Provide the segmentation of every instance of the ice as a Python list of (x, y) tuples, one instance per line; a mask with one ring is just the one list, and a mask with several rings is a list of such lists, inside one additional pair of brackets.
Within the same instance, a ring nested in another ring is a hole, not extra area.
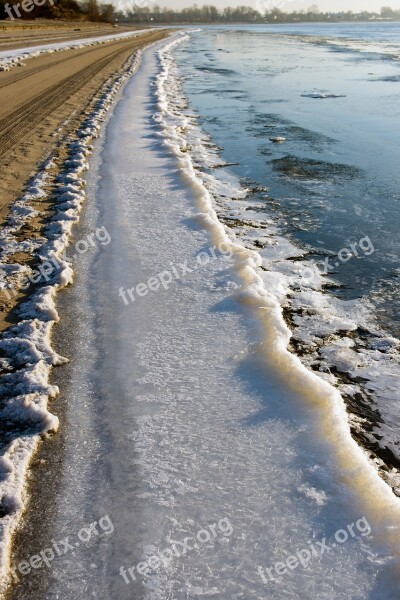
[[(116, 530), (103, 546), (77, 550), (73, 557), (60, 557), (48, 580), (48, 594), (68, 600), (80, 595), (113, 598), (182, 599), (210, 594), (220, 598), (376, 598), (391, 591), (393, 576), (389, 572), (395, 549), (384, 542), (388, 530), (398, 532), (398, 502), (350, 436), (346, 412), (337, 390), (312, 373), (286, 350), (291, 334), (282, 317), (282, 306), (265, 286), (260, 267), (262, 257), (255, 251), (247, 248), (216, 218), (215, 200), (181, 146), (180, 115), (168, 105), (177, 95), (169, 45), (156, 59), (160, 44), (144, 53), (143, 66), (127, 87), (96, 149), (89, 172), (89, 213), (86, 224), (106, 223), (113, 241), (106, 252), (86, 261), (63, 309), (80, 332), (74, 364), (68, 365), (67, 403), (71, 435), (54, 526), (48, 534), (57, 539), (76, 526), (76, 505), (86, 514), (112, 514)], [(365, 510), (374, 532), (354, 538), (314, 560), (309, 569), (299, 568), (272, 582), (262, 580), (258, 567), (267, 567), (326, 537), (330, 544), (336, 531), (362, 518)], [(222, 240), (234, 251), (231, 259), (219, 258), (168, 286), (124, 305), (118, 290), (126, 290), (173, 266), (190, 259)], [(188, 539), (192, 548), (180, 556), (173, 555), (165, 568), (157, 567), (126, 582), (120, 574), (121, 566), (131, 570), (149, 557)], [(233, 525), (229, 536), (218, 530), (215, 537), (194, 547), (197, 532), (225, 518)], [(160, 70), (156, 89), (151, 85), (156, 69)]]
[[(214, 142), (198, 125), (199, 119), (209, 112), (196, 116), (184, 92), (183, 77), (189, 78), (194, 70), (185, 62), (191, 54), (179, 51), (178, 64), (186, 65), (181, 71), (173, 64), (169, 66), (175, 94), (169, 98), (169, 109), (165, 116), (167, 124), (181, 117), (174, 135), (181, 150), (191, 157), (196, 174), (213, 198), (213, 205), (219, 218), (229, 229), (229, 236), (236, 239), (249, 250), (256, 250), (262, 259), (262, 272), (258, 271), (264, 286), (284, 310), (291, 334), (290, 350), (301, 357), (302, 363), (324, 380), (333, 385), (345, 396), (362, 398), (362, 402), (381, 416), (382, 423), (365, 421), (362, 430), (369, 442), (365, 448), (378, 446), (384, 454), (389, 447), (393, 453), (395, 462), (399, 462), (398, 406), (397, 394), (392, 391), (400, 385), (400, 354), (393, 345), (388, 358), (386, 343), (380, 341), (387, 339), (387, 333), (378, 326), (379, 315), (371, 299), (365, 297), (361, 300), (341, 300), (341, 289), (333, 274), (327, 272), (322, 261), (308, 260), (308, 252), (329, 258), (332, 252), (306, 246), (302, 249), (281, 234), (279, 217), (272, 223), (270, 217), (274, 214), (262, 200), (274, 200), (257, 188), (256, 200), (250, 190), (245, 190), (233, 176), (229, 177), (229, 169), (210, 169), (210, 165), (215, 165), (222, 162)], [(316, 88), (311, 96), (326, 98), (334, 96), (329, 90)], [(346, 399), (350, 420), (360, 409), (356, 401), (351, 407)], [(381, 476), (385, 478), (386, 467), (371, 455), (371, 462), (375, 467), (379, 463)], [(281, 204), (299, 205), (304, 199), (283, 198)], [(344, 355), (343, 343), (354, 343), (354, 347)], [(310, 187), (318, 186), (320, 194), (328, 193), (319, 183), (310, 182)], [(320, 43), (320, 38), (306, 37), (307, 43)], [(394, 491), (400, 493), (400, 474)], [(200, 39), (207, 43), (212, 36), (204, 35)], [(210, 218), (203, 217), (202, 222), (211, 224)], [(374, 353), (367, 351), (365, 346), (376, 349)], [(226, 180), (230, 181), (230, 188), (224, 184)], [(246, 295), (255, 299), (257, 294)], [(328, 288), (333, 288), (333, 296)]]
[(307, 97), (315, 99), (340, 98), (346, 96), (338, 94), (337, 94), (321, 91), (314, 91), (314, 92), (302, 94), (302, 97)]
[[(171, 50), (188, 36), (177, 34), (171, 45), (158, 44), (144, 53), (143, 66), (127, 86), (89, 165), (88, 213), (84, 217), (84, 226), (106, 223), (113, 241), (106, 253), (83, 257), (79, 278), (58, 311), (80, 338), (72, 337), (74, 362), (66, 366), (65, 401), (68, 412), (68, 441), (56, 509), (47, 536), (59, 540), (81, 528), (80, 516), (112, 514), (115, 532), (101, 543), (63, 556), (42, 574), (48, 596), (72, 600), (78, 596), (108, 598), (186, 599), (191, 597), (294, 598), (395, 598), (395, 577), (390, 570), (398, 554), (399, 502), (351, 437), (347, 414), (338, 390), (311, 371), (287, 348), (292, 334), (282, 315), (282, 301), (290, 267), (281, 255), (284, 271), (266, 287), (263, 252), (244, 246), (243, 241), (217, 218), (217, 201), (192, 161), (182, 129), (191, 125), (172, 105), (179, 96)], [(219, 257), (170, 285), (125, 306), (118, 293), (197, 256), (199, 252), (223, 242), (232, 250), (232, 259)], [(325, 538), (332, 544), (335, 532), (359, 521), (365, 515), (373, 528), (322, 554), (307, 568), (299, 567), (274, 581), (263, 580), (259, 572)], [(194, 548), (127, 584), (119, 570), (136, 566), (148, 557), (188, 538)], [(203, 544), (195, 535), (212, 525), (218, 532)], [(227, 518), (233, 529), (228, 536), (217, 525)], [(76, 174), (62, 178), (65, 185), (80, 180)], [(150, 86), (157, 71), (157, 88)], [(31, 352), (22, 343), (19, 353)], [(311, 292), (307, 283), (300, 291)]]

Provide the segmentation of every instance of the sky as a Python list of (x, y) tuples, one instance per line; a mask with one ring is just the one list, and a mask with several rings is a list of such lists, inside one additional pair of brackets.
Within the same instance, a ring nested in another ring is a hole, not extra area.
[[(372, 11), (379, 11), (382, 6), (390, 6), (393, 8), (400, 8), (400, 0), (321, 0), (315, 2), (322, 11), (330, 11), (351, 10), (354, 12), (360, 12), (365, 10)], [(285, 4), (291, 8), (306, 8), (313, 4), (314, 2), (307, 1), (281, 2), (283, 4)], [(288, 10), (284, 5), (281, 10)]]
[[(211, 4), (218, 7), (242, 5), (257, 7), (262, 6), (267, 9), (274, 6), (278, 7), (287, 12), (297, 9), (306, 9), (315, 3), (321, 10), (335, 12), (343, 10), (345, 11), (352, 10), (353, 12), (370, 11), (379, 11), (382, 6), (390, 6), (396, 9), (400, 9), (400, 0), (308, 0), (304, 1), (300, 0), (158, 0), (157, 3), (161, 6), (168, 6), (174, 8), (179, 8), (191, 6), (196, 2), (200, 6), (204, 4)], [(155, 0), (150, 0), (146, 2), (143, 0), (138, 0), (139, 5), (155, 3)], [(116, 1), (115, 4), (126, 4), (126, 0), (121, 2)]]

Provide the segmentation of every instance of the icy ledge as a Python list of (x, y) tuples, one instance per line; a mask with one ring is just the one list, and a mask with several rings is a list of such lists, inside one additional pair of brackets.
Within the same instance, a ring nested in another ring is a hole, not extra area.
[(88, 167), (87, 157), (92, 152), (91, 141), (95, 138), (119, 88), (137, 70), (142, 55), (138, 50), (125, 64), (123, 72), (108, 79), (103, 86), (89, 114), (69, 145), (69, 156), (56, 180), (53, 193), (55, 207), (53, 215), (45, 230), (45, 240), (17, 240), (18, 231), (37, 213), (28, 203), (47, 195), (43, 187), (47, 182), (49, 168), (55, 165), (50, 159), (30, 184), (25, 194), (13, 206), (8, 223), (0, 235), (2, 249), (0, 259), (0, 286), (5, 290), (16, 287), (29, 270), (28, 266), (7, 262), (18, 251), (32, 252), (41, 263), (56, 260), (58, 267), (47, 282), (42, 277), (31, 297), (17, 308), (21, 321), (7, 330), (0, 339), (0, 363), (2, 374), (0, 382), (0, 417), (9, 440), (1, 449), (0, 462), (0, 591), (4, 591), (11, 580), (9, 575), (11, 543), (12, 536), (22, 515), (26, 493), (24, 488), (28, 468), (42, 434), (57, 431), (59, 424), (58, 418), (49, 412), (47, 406), (49, 399), (57, 396), (58, 388), (49, 384), (49, 378), (52, 367), (68, 361), (53, 351), (50, 339), (52, 327), (59, 319), (55, 304), (56, 292), (73, 281), (73, 270), (63, 254), (68, 246), (74, 223), (78, 221), (85, 197), (83, 176)]
[(237, 294), (237, 299), (249, 307), (258, 320), (260, 327), (260, 352), (277, 373), (299, 396), (311, 408), (319, 427), (321, 436), (332, 447), (332, 456), (336, 464), (338, 480), (344, 482), (363, 507), (365, 513), (374, 524), (376, 531), (390, 543), (396, 557), (400, 554), (399, 532), (400, 528), (400, 498), (396, 497), (391, 488), (380, 476), (366, 453), (352, 437), (345, 403), (338, 389), (305, 366), (298, 357), (289, 350), (291, 332), (285, 321), (279, 295), (272, 290), (267, 289), (260, 267), (262, 263), (262, 257), (257, 251), (246, 248), (238, 242), (234, 233), (220, 221), (214, 208), (214, 199), (196, 168), (186, 136), (191, 127), (190, 118), (182, 112), (180, 102), (173, 57), (170, 52), (179, 44), (191, 38), (186, 34), (182, 34), (179, 38), (169, 43), (158, 52), (160, 72), (157, 78), (156, 89), (158, 110), (154, 118), (160, 125), (165, 144), (176, 158), (183, 178), (195, 194), (200, 212), (199, 219), (212, 236), (215, 244), (223, 243), (230, 248), (235, 260), (235, 269), (242, 281), (242, 287)]

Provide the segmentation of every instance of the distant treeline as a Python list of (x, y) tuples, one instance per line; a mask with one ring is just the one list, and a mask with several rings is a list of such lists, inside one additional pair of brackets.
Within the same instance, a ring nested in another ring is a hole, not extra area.
[[(383, 7), (379, 13), (367, 12), (354, 13), (350, 11), (344, 12), (320, 12), (317, 6), (313, 5), (308, 9), (290, 13), (285, 12), (277, 8), (270, 8), (263, 10), (263, 0), (257, 0), (255, 4), (256, 8), (247, 6), (227, 7), (220, 10), (210, 4), (200, 7), (196, 5), (179, 10), (159, 6), (150, 0), (140, 0), (137, 4), (133, 0), (130, 7), (123, 12), (116, 10), (112, 3), (100, 4), (95, 0), (51, 0), (42, 0), (44, 5), (38, 6), (31, 0), (19, 0), (23, 7), (26, 1), (33, 7), (29, 11), (20, 10), (22, 19), (48, 18), (52, 19), (83, 19), (93, 21), (146, 24), (169, 24), (234, 23), (285, 23), (308, 22), (333, 22), (382, 20), (391, 21), (400, 20), (400, 10), (395, 10), (389, 7)], [(6, 0), (0, 0), (0, 19), (7, 19)], [(17, 0), (10, 0), (9, 5), (17, 4)]]
[(148, 3), (145, 7), (142, 0), (139, 5), (134, 5), (124, 13), (115, 13), (115, 18), (122, 22), (141, 23), (172, 23), (176, 24), (183, 23), (197, 24), (206, 23), (277, 23), (314, 22), (334, 22), (380, 20), (400, 20), (400, 10), (394, 10), (389, 7), (383, 7), (379, 13), (366, 12), (355, 13), (351, 11), (343, 12), (320, 12), (317, 6), (313, 6), (309, 9), (290, 13), (284, 12), (278, 8), (262, 9), (263, 0), (258, 0), (255, 4), (256, 8), (247, 6), (229, 7), (218, 9), (212, 5), (194, 6), (180, 10), (175, 10)]

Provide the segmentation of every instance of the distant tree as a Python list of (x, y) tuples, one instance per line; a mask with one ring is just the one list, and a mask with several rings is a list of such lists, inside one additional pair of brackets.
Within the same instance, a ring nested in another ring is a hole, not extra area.
[(113, 23), (115, 18), (115, 9), (113, 4), (109, 3), (110, 4), (101, 4), (100, 7), (100, 17), (101, 21), (111, 23)]
[(268, 13), (267, 20), (270, 21), (275, 21), (280, 22), (284, 20), (284, 17), (285, 13), (280, 9), (276, 7), (272, 7)]
[(90, 21), (99, 21), (100, 19), (100, 12), (97, 0), (86, 0), (85, 4), (84, 5), (84, 11)]
[[(40, 6), (34, 5), (31, 11), (20, 10), (20, 17), (14, 12), (11, 13), (22, 20), (30, 20), (38, 18), (61, 19), (79, 19), (83, 18), (83, 14), (81, 6), (74, 0), (53, 0), (55, 1), (51, 4), (47, 2)], [(8, 4), (12, 8), (13, 5), (18, 3), (11, 0), (0, 0), (0, 21), (9, 18), (9, 16), (5, 11), (4, 7)]]
[(384, 6), (386, 7), (382, 7), (380, 13), (382, 18), (387, 18), (391, 19), (395, 17), (395, 11), (390, 7)]
[[(104, 4), (98, 4), (99, 0), (54, 0), (53, 4), (47, 2), (42, 6), (35, 6), (34, 10), (20, 16), (27, 19), (42, 17), (58, 19), (85, 19), (93, 21), (99, 21), (146, 24), (153, 22), (162, 24), (175, 23), (257, 23), (324, 22), (366, 21), (378, 18), (378, 14), (365, 11), (355, 14), (350, 11), (325, 13), (321, 12), (316, 4), (312, 4), (307, 10), (303, 9), (289, 13), (278, 7), (283, 5), (281, 0), (276, 1), (278, 6), (267, 8), (273, 3), (262, 0), (257, 0), (256, 8), (243, 5), (231, 7), (226, 7), (221, 10), (210, 4), (206, 4), (200, 7), (196, 4), (181, 10), (177, 10), (152, 4), (152, 0), (124, 0), (125, 10), (116, 11), (111, 0), (105, 0)], [(400, 20), (400, 11), (386, 6), (380, 10), (381, 18), (392, 20)], [(0, 19), (6, 19), (7, 15), (4, 9), (7, 0), (0, 0)], [(9, 4), (13, 4), (15, 0), (8, 0)]]

